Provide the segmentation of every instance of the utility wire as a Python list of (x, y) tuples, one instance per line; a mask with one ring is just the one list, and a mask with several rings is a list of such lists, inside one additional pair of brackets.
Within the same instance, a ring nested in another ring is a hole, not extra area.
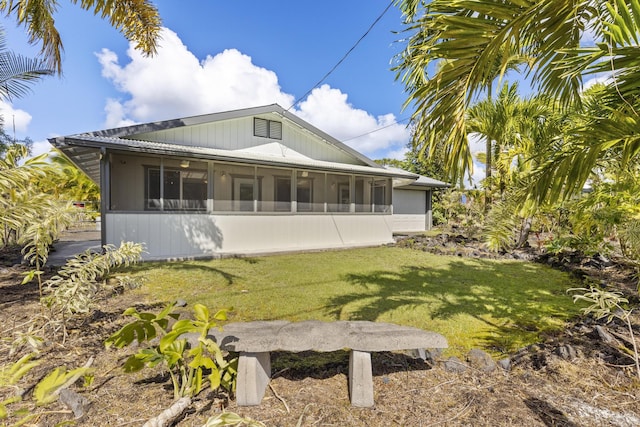
[(351, 53), (359, 44), (371, 31), (374, 27), (382, 18), (391, 7), (395, 3), (392, 0), (385, 9), (376, 19), (367, 30), (360, 38), (334, 66), (331, 70), (324, 75), (316, 84), (303, 95), (294, 101), (293, 104), (286, 110), (288, 111), (290, 110), (315, 89), (323, 83)]
[(345, 139), (341, 140), (341, 142), (344, 142), (352, 140), (371, 134), (382, 130), (401, 123), (410, 119), (410, 117), (406, 117), (395, 121), (394, 122), (387, 125), (359, 135)]

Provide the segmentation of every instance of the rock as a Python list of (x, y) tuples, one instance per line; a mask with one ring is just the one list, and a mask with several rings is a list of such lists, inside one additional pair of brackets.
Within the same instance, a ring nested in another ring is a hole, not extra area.
[(440, 358), (442, 354), (442, 349), (427, 349), (425, 352), (425, 360), (433, 365), (435, 365)]
[(619, 344), (618, 340), (606, 330), (607, 329), (600, 325), (596, 325), (598, 326), (595, 326), (595, 330), (602, 341), (610, 345), (618, 346)]
[(568, 344), (566, 344), (559, 347), (554, 350), (554, 354), (558, 355), (560, 357), (565, 360), (571, 360), (575, 359), (578, 355), (576, 349), (572, 346)]
[(454, 356), (448, 358), (448, 359), (441, 363), (443, 368), (446, 372), (455, 373), (464, 373), (468, 369), (467, 365), (462, 362), (461, 360)]
[(427, 358), (425, 349), (421, 348), (417, 348), (419, 349), (411, 349), (406, 352), (408, 356), (413, 358), (414, 359), (420, 359), (426, 362)]
[(467, 355), (467, 360), (470, 366), (474, 368), (487, 373), (492, 372), (496, 369), (497, 365), (490, 355), (483, 351), (479, 349), (471, 349)]
[(501, 368), (506, 371), (510, 371), (511, 369), (512, 364), (511, 359), (507, 357), (507, 358), (502, 359), (497, 362), (497, 365)]
[(85, 415), (87, 412), (91, 403), (88, 399), (71, 390), (65, 388), (60, 391), (59, 397), (61, 402), (71, 410), (72, 410), (76, 419), (78, 419)]
[(175, 304), (177, 308), (178, 307), (186, 307), (187, 305), (187, 304), (186, 300), (182, 299), (178, 299)]

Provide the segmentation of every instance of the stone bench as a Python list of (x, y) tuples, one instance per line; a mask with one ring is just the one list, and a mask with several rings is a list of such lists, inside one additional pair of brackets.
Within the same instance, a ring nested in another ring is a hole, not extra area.
[(311, 321), (296, 322), (278, 321), (257, 321), (242, 323), (233, 323), (225, 325), (222, 331), (215, 329), (210, 330), (210, 335), (223, 350), (240, 353), (236, 388), (237, 406), (252, 406), (260, 404), (265, 393), (271, 374), (270, 351), (300, 352), (305, 351), (329, 352), (345, 349), (350, 349), (348, 382), (351, 404), (358, 407), (370, 407), (374, 405), (373, 383), (370, 352), (418, 349), (448, 348), (447, 341), (442, 335), (415, 328), (391, 324), (365, 321), (337, 321), (333, 322)]

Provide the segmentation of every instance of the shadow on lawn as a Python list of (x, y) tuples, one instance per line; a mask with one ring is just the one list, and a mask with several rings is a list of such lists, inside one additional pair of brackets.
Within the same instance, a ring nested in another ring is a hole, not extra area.
[[(193, 271), (200, 271), (206, 273), (213, 273), (222, 276), (228, 285), (233, 285), (235, 280), (237, 280), (239, 277), (235, 275), (218, 268), (216, 268), (201, 262), (196, 263), (182, 262), (164, 262), (162, 263), (152, 262), (143, 263), (128, 267), (128, 271), (144, 273), (155, 269), (178, 270), (178, 272)], [(255, 263), (254, 259), (246, 259), (247, 262), (251, 263)]]
[[(427, 329), (430, 320), (441, 319), (446, 320), (462, 314), (470, 316), (487, 325), (489, 331), (478, 331), (475, 336), (483, 340), (488, 348), (501, 352), (515, 351), (519, 341), (535, 338), (540, 333), (555, 329), (554, 319), (565, 319), (578, 310), (573, 304), (563, 284), (558, 285), (557, 272), (549, 270), (542, 266), (517, 262), (511, 263), (500, 263), (484, 260), (450, 262), (448, 269), (425, 266), (411, 266), (403, 268), (400, 272), (380, 270), (367, 274), (348, 274), (345, 279), (356, 286), (352, 292), (334, 297), (328, 302), (328, 310), (336, 319), (366, 320), (373, 321), (383, 319), (385, 314), (400, 311), (414, 311), (413, 316), (423, 311), (426, 318), (424, 322)], [(545, 280), (545, 274), (553, 274), (554, 278)]]

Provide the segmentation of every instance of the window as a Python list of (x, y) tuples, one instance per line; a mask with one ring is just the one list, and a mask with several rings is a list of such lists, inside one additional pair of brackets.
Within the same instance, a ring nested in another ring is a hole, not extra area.
[(254, 118), (254, 136), (282, 140), (282, 124), (281, 122), (258, 118)]
[(350, 209), (350, 189), (348, 183), (340, 183), (339, 186), (338, 201), (339, 207), (339, 211), (344, 212), (348, 212)]
[(355, 208), (356, 212), (371, 212), (372, 208), (371, 196), (372, 178), (366, 177), (356, 176), (355, 181), (354, 189), (355, 203)]
[(306, 177), (298, 177), (297, 182), (297, 210), (301, 212), (308, 212), (313, 210), (313, 192), (312, 194), (313, 186), (313, 179)]
[[(194, 169), (180, 170), (165, 168), (162, 179), (162, 187), (160, 169), (156, 167), (146, 167), (145, 205), (145, 209), (152, 210), (158, 210), (162, 208), (165, 210), (183, 210), (200, 211), (206, 209), (207, 189), (207, 171)], [(164, 194), (160, 193), (163, 186)]]
[(350, 212), (351, 208), (351, 192), (350, 188), (351, 184), (351, 176), (347, 175), (327, 174), (327, 185), (326, 190), (327, 212)]
[(373, 188), (373, 194), (374, 212), (390, 212), (390, 206), (391, 202), (390, 197), (391, 195), (389, 189), (390, 188), (388, 180), (375, 180)]
[(254, 212), (254, 200), (259, 199), (254, 196), (254, 177), (233, 177), (233, 193), (232, 197), (233, 201), (233, 211), (241, 211)]
[(275, 177), (275, 207), (277, 211), (291, 211), (291, 177)]

